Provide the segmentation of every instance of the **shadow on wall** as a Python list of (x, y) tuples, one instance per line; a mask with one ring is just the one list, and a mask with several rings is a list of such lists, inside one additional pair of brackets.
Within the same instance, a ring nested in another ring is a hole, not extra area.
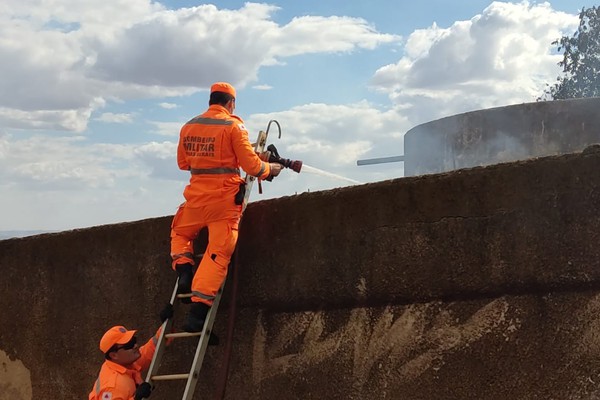
[(586, 146), (600, 142), (600, 98), (590, 98), (531, 103), (481, 110), (452, 116), (416, 126), (407, 132), (404, 139), (405, 155), (405, 176), (412, 176), (449, 171), (457, 169), (494, 164), (550, 155), (564, 154), (583, 150)]

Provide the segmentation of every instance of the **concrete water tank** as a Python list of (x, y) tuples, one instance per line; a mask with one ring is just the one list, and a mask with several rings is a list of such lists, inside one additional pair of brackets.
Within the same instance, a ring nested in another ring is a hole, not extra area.
[(405, 166), (405, 176), (411, 176), (442, 172), (463, 168), (520, 160), (536, 157), (581, 151), (590, 144), (600, 143), (600, 98), (588, 98), (530, 103), (480, 110), (451, 116), (419, 125), (409, 130), (404, 136)]

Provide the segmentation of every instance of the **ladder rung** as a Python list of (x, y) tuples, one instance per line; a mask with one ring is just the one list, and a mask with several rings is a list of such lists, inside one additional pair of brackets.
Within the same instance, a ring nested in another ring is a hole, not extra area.
[(178, 374), (164, 375), (160, 375), (152, 376), (151, 379), (155, 381), (177, 380), (181, 380), (188, 379), (188, 378), (190, 374), (188, 373), (186, 374)]
[(202, 332), (176, 332), (178, 333), (173, 333), (165, 334), (165, 337), (168, 338), (178, 338), (189, 337), (200, 336)]
[[(182, 294), (177, 294), (177, 296), (176, 297), (181, 299), (182, 298), (189, 298), (193, 297), (193, 294), (191, 293), (186, 293)], [(219, 295), (222, 291), (222, 288), (220, 288), (218, 292)]]

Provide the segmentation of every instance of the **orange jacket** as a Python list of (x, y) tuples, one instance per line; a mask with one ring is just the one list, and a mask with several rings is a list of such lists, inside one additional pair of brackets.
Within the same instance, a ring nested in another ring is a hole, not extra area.
[(141, 375), (142, 371), (149, 367), (153, 357), (160, 334), (162, 328), (159, 328), (155, 335), (145, 344), (140, 349), (141, 357), (133, 364), (131, 369), (125, 367), (109, 360), (105, 361), (102, 366), (99, 375), (89, 396), (88, 400), (133, 400), (137, 385), (141, 384), (144, 380)]
[(177, 154), (178, 167), (183, 170), (190, 170), (191, 174), (190, 182), (184, 190), (184, 196), (191, 207), (220, 202), (235, 196), (239, 189), (240, 184), (244, 182), (239, 173), (239, 167), (249, 174), (265, 180), (270, 174), (270, 167), (268, 163), (261, 161), (255, 152), (248, 138), (248, 133), (240, 117), (230, 114), (227, 109), (220, 105), (210, 105), (207, 111), (189, 121), (181, 128)]

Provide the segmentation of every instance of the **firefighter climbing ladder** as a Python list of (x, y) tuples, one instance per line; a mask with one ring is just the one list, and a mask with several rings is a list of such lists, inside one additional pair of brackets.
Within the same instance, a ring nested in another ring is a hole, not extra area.
[[(189, 332), (170, 333), (173, 323), (172, 319), (168, 319), (163, 323), (161, 332), (156, 346), (156, 350), (147, 374), (146, 382), (153, 383), (158, 381), (173, 380), (186, 380), (186, 384), (182, 400), (192, 400), (199, 374), (210, 338), (217, 311), (221, 298), (225, 281), (216, 296), (212, 306), (207, 315), (202, 331), (193, 333)], [(189, 373), (174, 374), (166, 375), (157, 375), (158, 369), (166, 346), (167, 340), (190, 337), (199, 337), (199, 339), (195, 354)], [(279, 131), (279, 137), (281, 137), (281, 128), (279, 124), (276, 120), (272, 120), (268, 123), (266, 132), (260, 130), (256, 143), (254, 143), (254, 150), (259, 154), (264, 153), (270, 125), (273, 121), (277, 126)], [(246, 183), (246, 191), (242, 206), (242, 216), (247, 205), (254, 182), (256, 178), (247, 174), (245, 179)], [(169, 302), (173, 305), (177, 298), (191, 297), (191, 294), (177, 294), (177, 280)]]

